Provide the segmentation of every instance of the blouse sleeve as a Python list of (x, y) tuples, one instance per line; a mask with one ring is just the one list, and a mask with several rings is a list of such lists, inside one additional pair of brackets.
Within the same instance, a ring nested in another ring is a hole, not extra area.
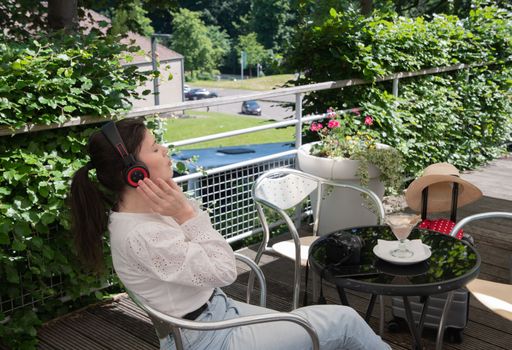
[(183, 285), (205, 287), (219, 287), (231, 284), (237, 277), (236, 265), (232, 249), (224, 239), (212, 226), (208, 215), (204, 212), (198, 211), (196, 216), (180, 226), (167, 225), (163, 223), (149, 222), (136, 226), (127, 239), (127, 250), (130, 258), (134, 263), (134, 267), (143, 272), (147, 273), (160, 280), (171, 282), (176, 282)]

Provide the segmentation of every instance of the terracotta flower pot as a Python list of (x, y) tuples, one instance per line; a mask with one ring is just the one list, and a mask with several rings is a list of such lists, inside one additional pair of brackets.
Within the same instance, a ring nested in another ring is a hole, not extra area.
[[(373, 225), (377, 224), (377, 217), (369, 210), (365, 206), (360, 193), (352, 190), (335, 188), (335, 189), (327, 190), (323, 197), (322, 212), (320, 213), (319, 232), (320, 236), (340, 229), (351, 227)], [(309, 153), (313, 143), (309, 143), (300, 147), (298, 151), (298, 168), (302, 171), (327, 179), (337, 182), (355, 185), (360, 185), (360, 181), (356, 173), (360, 161), (347, 159), (332, 159), (314, 156)], [(374, 166), (370, 165), (369, 170), (369, 181), (368, 188), (373, 191), (381, 198), (384, 196), (384, 185), (379, 179), (380, 173), (379, 169)], [(384, 144), (379, 147), (389, 147)]]

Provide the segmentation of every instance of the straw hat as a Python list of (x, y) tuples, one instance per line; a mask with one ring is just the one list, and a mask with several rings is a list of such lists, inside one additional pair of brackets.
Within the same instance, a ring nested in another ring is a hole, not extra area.
[(455, 182), (459, 184), (457, 207), (460, 207), (475, 201), (482, 196), (482, 192), (474, 185), (460, 178), (458, 169), (450, 163), (435, 163), (424, 169), (422, 176), (413, 181), (407, 189), (405, 195), (407, 204), (412, 210), (421, 211), (422, 194), (422, 190), (428, 186), (428, 199), (427, 212), (442, 212), (451, 210), (452, 188)]

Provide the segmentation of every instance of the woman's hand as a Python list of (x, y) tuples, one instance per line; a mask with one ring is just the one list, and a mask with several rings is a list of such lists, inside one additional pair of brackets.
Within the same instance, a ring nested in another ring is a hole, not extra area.
[(146, 177), (144, 180), (140, 180), (138, 184), (137, 191), (149, 205), (153, 211), (162, 215), (173, 217), (177, 223), (181, 225), (183, 223), (195, 216), (195, 213), (179, 186), (171, 179), (165, 180), (158, 178), (154, 181)]

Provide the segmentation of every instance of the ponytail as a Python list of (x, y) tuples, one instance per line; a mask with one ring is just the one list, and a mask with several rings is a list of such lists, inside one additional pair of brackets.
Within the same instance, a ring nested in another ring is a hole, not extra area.
[[(90, 135), (87, 149), (91, 162), (81, 168), (74, 174), (71, 185), (69, 200), (71, 211), (72, 227), (77, 253), (84, 265), (99, 273), (103, 271), (103, 235), (106, 231), (108, 226), (108, 211), (121, 197), (127, 186), (123, 174), (124, 164), (122, 158), (114, 151), (113, 147), (100, 130)], [(125, 144), (128, 153), (135, 154), (139, 151), (145, 135), (146, 129), (142, 121), (134, 119), (124, 119), (116, 123), (117, 128)], [(97, 183), (92, 181), (89, 176), (89, 171), (95, 167)]]
[(80, 260), (88, 267), (92, 270), (98, 273), (102, 272), (104, 267), (103, 260), (103, 235), (107, 228), (108, 222), (108, 216), (103, 195), (98, 188), (89, 177), (89, 171), (92, 167), (90, 162), (74, 174), (71, 185), (70, 204), (71, 208), (72, 230), (74, 234), (75, 244)]

